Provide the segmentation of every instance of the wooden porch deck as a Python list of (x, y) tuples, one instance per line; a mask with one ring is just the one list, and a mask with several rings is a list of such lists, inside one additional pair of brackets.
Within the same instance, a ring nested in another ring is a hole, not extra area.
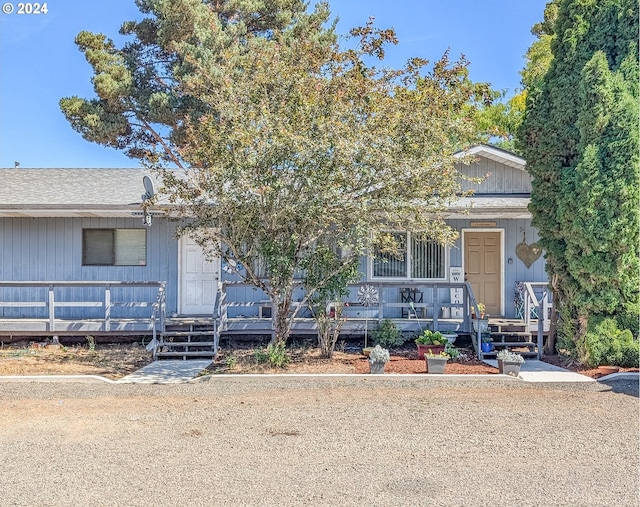
[[(0, 336), (17, 336), (148, 335), (166, 337), (171, 326), (209, 326), (215, 350), (220, 336), (257, 335), (270, 335), (272, 331), (270, 313), (262, 317), (265, 301), (235, 303), (227, 301), (226, 285), (238, 284), (220, 283), (216, 304), (211, 316), (187, 316), (172, 318), (166, 316), (164, 282), (0, 282), (0, 320)], [(365, 308), (353, 301), (349, 302), (347, 317), (341, 334), (352, 339), (373, 331), (378, 323), (388, 314), (401, 332), (409, 334), (427, 329), (452, 332), (470, 336), (481, 359), (481, 334), (473, 325), (471, 309), (479, 310), (469, 283), (430, 282), (413, 285), (433, 296), (420, 302), (380, 299), (376, 305)], [(540, 321), (497, 318), (490, 320), (490, 324), (505, 347), (512, 342), (504, 339), (510, 326), (525, 326), (521, 333), (529, 333), (528, 343), (533, 342), (532, 333), (537, 331), (536, 354), (541, 355), (543, 336), (549, 322), (544, 317), (552, 307), (543, 299), (535, 300), (533, 288), (529, 287), (530, 303), (544, 318)], [(305, 315), (294, 320), (292, 330), (293, 335), (317, 335), (317, 320)], [(63, 317), (73, 308), (85, 308), (101, 315), (95, 318)], [(150, 289), (146, 301), (132, 300), (130, 294), (122, 291), (136, 287)], [(436, 296), (453, 289), (461, 291), (460, 298), (453, 303)], [(248, 315), (230, 317), (228, 310), (239, 304)], [(400, 289), (413, 284), (401, 283), (379, 283), (378, 289), (391, 287)], [(441, 316), (453, 314), (455, 309), (458, 318), (444, 318)], [(75, 296), (69, 297), (69, 289), (76, 289)], [(355, 291), (364, 284), (350, 286)]]

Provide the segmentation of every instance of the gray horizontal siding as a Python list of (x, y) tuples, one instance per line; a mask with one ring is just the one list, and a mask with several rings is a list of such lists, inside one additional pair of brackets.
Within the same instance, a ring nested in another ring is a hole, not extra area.
[(514, 194), (531, 193), (531, 188), (530, 175), (526, 172), (500, 163), (489, 159), (481, 158), (476, 162), (469, 165), (460, 165), (459, 168), (462, 173), (472, 178), (483, 178), (482, 182), (478, 184), (467, 181), (463, 181), (462, 186), (465, 191), (472, 190), (478, 194)]
[[(147, 266), (82, 266), (82, 228), (141, 228), (140, 219), (134, 218), (0, 218), (0, 280), (13, 281), (167, 281), (167, 309), (171, 314), (177, 307), (177, 245), (174, 225), (165, 220), (157, 219), (147, 231)], [(91, 301), (101, 301), (102, 292), (91, 288), (63, 288), (55, 297), (64, 300), (75, 300), (79, 297)], [(113, 295), (114, 301), (147, 300), (149, 288), (118, 288)], [(6, 292), (0, 296), (27, 301), (32, 300), (45, 301), (37, 288), (21, 289), (20, 294)], [(57, 317), (66, 318), (80, 316), (84, 318), (95, 318), (99, 310), (89, 308), (63, 309)], [(20, 317), (38, 318), (42, 309), (6, 309), (0, 309), (0, 315), (7, 317), (20, 313)]]
[[(177, 311), (178, 251), (174, 225), (166, 220), (156, 219), (151, 228), (147, 229), (147, 266), (82, 266), (82, 228), (140, 228), (140, 218), (2, 218), (0, 222), (0, 280), (67, 280), (167, 281), (167, 310), (169, 314)], [(521, 281), (547, 281), (543, 257), (528, 268), (515, 256), (515, 249), (525, 235), (528, 245), (538, 240), (538, 235), (528, 220), (506, 220), (497, 220), (496, 228), (505, 230), (505, 315), (513, 316), (513, 300), (515, 283)], [(248, 287), (229, 288), (228, 302), (253, 302), (267, 300), (262, 291)], [(4, 289), (0, 294), (1, 298), (28, 301), (34, 300), (45, 301), (46, 297), (42, 289), (30, 288), (18, 293), (18, 289)], [(73, 300), (80, 298), (98, 302), (102, 296), (93, 289), (61, 289), (55, 298)], [(16, 316), (38, 318), (43, 308), (0, 309), (0, 315), (5, 317)], [(137, 297), (133, 290), (150, 290), (125, 288), (113, 293), (115, 301), (144, 300), (149, 296)], [(462, 266), (462, 244), (461, 239), (451, 248), (448, 266)], [(70, 309), (63, 309), (59, 317), (72, 317), (80, 313), (87, 318), (96, 316), (97, 309)], [(230, 309), (229, 316), (257, 316), (258, 306), (252, 307), (237, 307)], [(384, 302), (399, 302), (399, 293), (397, 288), (383, 288), (381, 297)], [(470, 226), (470, 220), (453, 220), (448, 223), (459, 231)], [(366, 282), (367, 265), (366, 259), (362, 257), (360, 269)], [(358, 297), (355, 293), (344, 299), (356, 302)], [(448, 294), (439, 294), (440, 301), (448, 302)], [(303, 294), (297, 292), (293, 299), (299, 300)], [(425, 296), (425, 302), (431, 302), (431, 294)], [(400, 309), (394, 309), (398, 314), (390, 317), (400, 317)], [(514, 261), (510, 265), (506, 261), (510, 258)], [(86, 291), (79, 295), (75, 291)]]

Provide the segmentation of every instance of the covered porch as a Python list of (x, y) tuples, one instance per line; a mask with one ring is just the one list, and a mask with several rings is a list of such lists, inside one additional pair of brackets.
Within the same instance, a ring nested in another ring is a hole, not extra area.
[[(481, 313), (470, 282), (390, 282), (384, 281), (349, 285), (349, 295), (342, 300), (344, 321), (340, 335), (349, 338), (358, 338), (371, 333), (382, 319), (391, 319), (399, 330), (406, 336), (414, 335), (427, 329), (444, 332), (452, 332), (469, 337), (479, 358), (492, 358), (503, 348), (523, 348), (528, 350), (525, 355), (541, 358), (544, 336), (548, 333), (552, 308), (552, 303), (546, 282), (521, 282), (520, 287), (524, 289), (521, 301), (520, 317), (488, 316), (480, 318)], [(248, 302), (245, 297), (237, 297), (246, 290), (256, 291), (251, 285), (244, 282), (221, 282), (219, 286), (214, 315), (220, 335), (233, 336), (269, 335), (273, 332), (271, 317), (271, 304), (266, 298)], [(310, 308), (299, 308), (300, 302), (293, 302), (296, 314), (291, 330), (293, 335), (316, 335), (318, 330), (316, 321)], [(364, 286), (378, 294), (376, 302), (370, 305), (358, 298), (358, 294)], [(483, 352), (481, 344), (488, 336), (494, 345), (490, 352)]]
[[(256, 289), (244, 282), (219, 282), (215, 306), (210, 315), (194, 316), (166, 315), (165, 282), (71, 281), (0, 281), (0, 336), (147, 335), (154, 344), (173, 334), (181, 334), (191, 340), (190, 334), (206, 335), (208, 344), (215, 355), (221, 336), (236, 336), (269, 335), (273, 332), (270, 301), (255, 295)], [(544, 333), (548, 332), (552, 305), (545, 283), (523, 282), (522, 318), (506, 318), (502, 316), (488, 316), (483, 320), (479, 319), (480, 313), (470, 282), (374, 282), (349, 285), (349, 295), (343, 299), (345, 322), (341, 332), (345, 337), (358, 338), (372, 331), (382, 319), (390, 318), (404, 335), (412, 335), (427, 329), (469, 336), (479, 358), (493, 357), (497, 351), (505, 347), (528, 346), (531, 354), (541, 358)], [(317, 335), (317, 323), (310, 308), (301, 308), (299, 299), (293, 303), (297, 313), (293, 323), (292, 335)], [(365, 287), (377, 295), (374, 301), (363, 301), (357, 294)], [(495, 348), (489, 352), (482, 352), (482, 341), (489, 333)], [(247, 290), (254, 294), (254, 301), (247, 301)]]

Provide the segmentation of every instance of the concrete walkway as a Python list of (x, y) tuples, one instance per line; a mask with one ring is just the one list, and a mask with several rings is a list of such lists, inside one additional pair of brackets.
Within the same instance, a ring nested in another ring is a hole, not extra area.
[(139, 383), (156, 384), (179, 383), (187, 382), (198, 376), (202, 371), (212, 364), (212, 360), (164, 360), (160, 361), (156, 361), (117, 381), (119, 383)]
[[(180, 383), (192, 380), (213, 362), (208, 360), (164, 360), (156, 361), (121, 379), (116, 382), (123, 383)], [(594, 382), (595, 379), (537, 360), (527, 359), (520, 369), (519, 379), (528, 382)], [(485, 360), (487, 364), (497, 368), (497, 360)], [(490, 381), (495, 376), (489, 375), (476, 375), (476, 377), (485, 378)], [(451, 375), (437, 375), (444, 378), (451, 377)], [(424, 374), (428, 378), (434, 378), (434, 375)], [(409, 374), (413, 378), (422, 374)], [(306, 375), (299, 374), (303, 376), (318, 376), (312, 374)], [(266, 374), (258, 374), (252, 376), (263, 376)], [(234, 377), (241, 377), (244, 375), (234, 375)], [(355, 374), (344, 374), (349, 377)], [(388, 378), (393, 375), (384, 375)]]
[[(211, 364), (211, 360), (163, 360), (154, 362), (116, 381), (111, 380), (95, 375), (53, 375), (31, 376), (0, 376), (0, 382), (57, 382), (61, 381), (82, 382), (90, 382), (164, 384), (186, 383), (197, 378), (199, 374)], [(535, 359), (527, 359), (521, 368), (518, 380), (529, 382), (557, 383), (562, 382), (595, 382), (595, 379)], [(472, 377), (489, 381), (497, 377), (493, 375), (438, 375), (420, 374), (392, 375), (383, 375), (387, 379), (391, 377), (401, 378), (419, 378), (419, 377), (444, 379), (458, 377), (468, 378)], [(618, 373), (599, 378), (599, 380), (613, 380), (617, 378), (624, 378), (639, 379), (639, 373)], [(319, 374), (280, 374), (280, 376), (299, 376), (304, 377), (321, 376), (361, 376), (372, 377), (368, 374), (337, 374), (333, 375)], [(233, 374), (235, 378), (248, 377), (263, 377), (272, 375), (260, 374), (247, 375)], [(497, 368), (497, 360), (485, 360), (485, 363)], [(219, 376), (208, 376), (202, 378), (210, 381)], [(501, 375), (497, 378), (513, 378)]]
[[(595, 382), (593, 378), (570, 371), (562, 368), (539, 360), (531, 359), (526, 359), (521, 368), (519, 378), (524, 381), (531, 382)], [(498, 369), (498, 364), (497, 360), (484, 360), (484, 362)]]

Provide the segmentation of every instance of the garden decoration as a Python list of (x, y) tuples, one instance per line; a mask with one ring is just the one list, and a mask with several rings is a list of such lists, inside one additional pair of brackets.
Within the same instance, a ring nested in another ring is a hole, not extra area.
[[(379, 300), (378, 290), (374, 287), (370, 285), (363, 285), (358, 291), (357, 295), (359, 303), (366, 308), (378, 304)], [(368, 315), (365, 311), (365, 332), (364, 347), (367, 348), (367, 337), (368, 319)]]
[(515, 251), (517, 256), (525, 265), (528, 268), (541, 256), (542, 252), (542, 248), (536, 243), (529, 245), (526, 242), (526, 233), (523, 232), (523, 241), (517, 245)]
[(227, 262), (223, 262), (222, 266), (222, 270), (226, 273), (231, 274), (239, 274), (242, 269), (243, 269), (243, 265), (232, 258), (228, 258)]
[(481, 349), (483, 353), (490, 353), (493, 349), (493, 343), (492, 345), (493, 340), (489, 333), (487, 332), (483, 332), (481, 336)]
[(425, 330), (415, 341), (417, 346), (418, 356), (419, 359), (423, 359), (427, 353), (438, 354), (445, 351), (445, 347), (449, 342), (440, 332), (428, 330)]

